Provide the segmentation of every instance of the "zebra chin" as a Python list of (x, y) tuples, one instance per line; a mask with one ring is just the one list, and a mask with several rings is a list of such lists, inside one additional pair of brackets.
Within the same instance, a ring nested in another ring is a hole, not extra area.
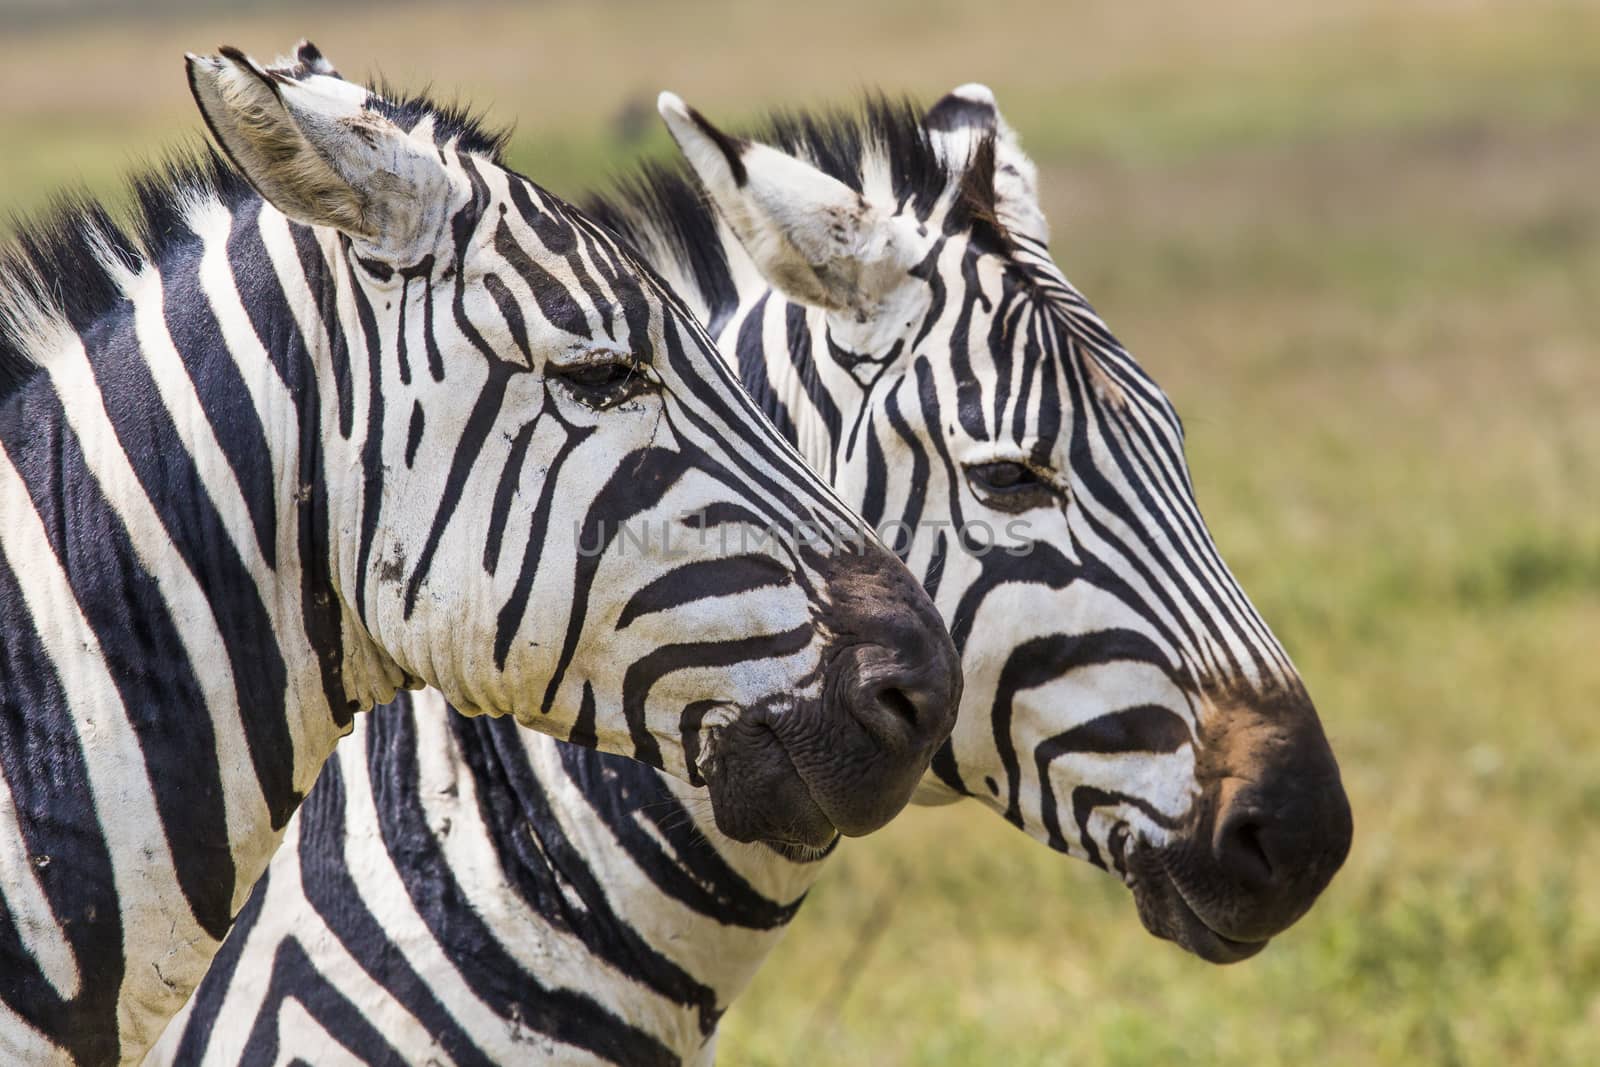
[(1348, 856), (1353, 832), (1353, 819), (1334, 756), (1311, 705), (1301, 690), (1213, 709), (1202, 726), (1197, 771), (1201, 792), (1182, 829), (1164, 843), (1130, 842), (1122, 864), (1146, 929), (1213, 963), (1231, 963), (1251, 957), (1308, 911)]
[(781, 699), (718, 717), (699, 746), (698, 771), (707, 785), (718, 828), (734, 840), (821, 849), (838, 835), (861, 836), (879, 829), (906, 807), (936, 752), (953, 730), (963, 686), (960, 660), (934, 606), (910, 575), (880, 548), (858, 553), (841, 553), (826, 561), (827, 606), (817, 624), (828, 636), (819, 695), (813, 698)]
[(705, 742), (708, 753), (698, 767), (708, 789), (718, 829), (734, 840), (816, 849), (828, 846), (840, 830), (818, 801), (775, 731), (775, 724), (785, 716), (816, 714), (815, 706), (800, 705), (775, 713), (764, 707), (753, 709), (721, 728), (711, 730)]
[(1148, 931), (1156, 937), (1172, 941), (1196, 956), (1210, 963), (1221, 964), (1240, 962), (1257, 954), (1269, 944), (1270, 938), (1234, 939), (1214, 929), (1189, 901), (1178, 881), (1169, 874), (1162, 859), (1163, 850), (1144, 848), (1133, 851), (1129, 858), (1129, 880), (1140, 919)]

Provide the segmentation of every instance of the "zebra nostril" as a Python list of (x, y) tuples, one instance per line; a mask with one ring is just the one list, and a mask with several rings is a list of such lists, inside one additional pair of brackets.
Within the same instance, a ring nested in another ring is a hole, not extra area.
[(863, 688), (853, 706), (853, 714), (864, 730), (883, 749), (890, 752), (910, 752), (920, 749), (928, 720), (924, 704), (904, 688), (890, 683)]
[(1253, 816), (1245, 816), (1229, 820), (1218, 836), (1216, 847), (1216, 858), (1221, 867), (1243, 885), (1258, 891), (1270, 887), (1274, 880), (1275, 867), (1264, 835), (1266, 828)]
[(889, 711), (899, 716), (908, 726), (915, 728), (918, 722), (918, 710), (913, 700), (902, 689), (891, 687), (879, 692), (876, 702)]

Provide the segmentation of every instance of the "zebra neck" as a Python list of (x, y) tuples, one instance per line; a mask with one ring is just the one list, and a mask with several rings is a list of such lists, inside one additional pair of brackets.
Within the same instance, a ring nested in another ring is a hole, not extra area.
[(301, 602), (304, 632), (318, 658), (323, 702), (342, 731), (348, 729), (351, 714), (388, 702), (408, 679), (373, 640), (357, 609), (370, 563), (364, 552), (382, 495), (375, 492), (383, 470), (384, 384), (385, 336), (401, 336), (394, 309), (373, 308), (355, 279), (355, 267), (347, 244), (339, 235), (291, 223), (268, 204), (235, 220), (228, 250), (255, 330), (264, 347), (258, 365), (270, 364), (289, 410), (282, 423), (296, 427), (293, 468), (276, 463), (279, 485), (293, 486), (296, 547), (303, 565)]
[[(159, 262), (123, 280), (124, 299), (98, 320), (67, 335), (41, 363), (50, 388), (30, 390), (29, 400), (51, 430), (14, 460), (49, 451), (74, 468), (57, 473), (68, 492), (93, 499), (98, 518), (79, 513), (59, 536), (90, 542), (66, 547), (142, 572), (159, 595), (137, 597), (107, 574), (72, 575), (74, 597), (87, 615), (93, 602), (107, 653), (136, 652), (151, 662), (188, 666), (199, 686), (151, 694), (167, 716), (243, 720), (243, 736), (217, 736), (219, 750), (244, 741), (265, 791), (273, 829), (280, 829), (348, 723), (349, 703), (341, 675), (342, 631), (330, 577), (328, 519), (315, 362), (270, 265), (252, 211), (241, 210), (235, 225), (220, 205), (191, 214), (195, 238), (170, 245)], [(153, 625), (173, 628), (158, 638), (145, 631)]]
[[(74, 923), (64, 928), (60, 972), (41, 975), (40, 996), (127, 1003), (124, 1042), (149, 1041), (198, 981), (349, 719), (340, 662), (343, 624), (327, 575), (326, 504), (311, 357), (290, 315), (253, 221), (232, 228), (222, 205), (193, 212), (194, 235), (171, 242), (157, 262), (119, 279), (120, 295), (91, 323), (65, 325), (37, 361), (39, 370), (0, 413), (0, 673), (26, 693), (28, 733), (0, 745), (13, 802), (38, 814), (38, 854), (88, 858), (61, 868), (105, 873), (70, 887)], [(29, 736), (73, 738), (56, 786), (13, 773), (29, 757)], [(0, 953), (0, 971), (25, 966), (22, 958)]]
[[(682, 1026), (692, 1048), (712, 1033), (725, 1008), (742, 992), (799, 908), (824, 862), (787, 859), (766, 845), (737, 843), (718, 832), (703, 792), (646, 765), (522, 730), (506, 720), (445, 718), (462, 763), (471, 771), (472, 792), (504, 877), (550, 928), (583, 941), (588, 952), (605, 960), (631, 989), (642, 983), (654, 996), (623, 1001), (663, 1015), (657, 1033)], [(431, 693), (416, 695), (418, 730), (429, 729)], [(577, 985), (596, 980), (592, 960)]]

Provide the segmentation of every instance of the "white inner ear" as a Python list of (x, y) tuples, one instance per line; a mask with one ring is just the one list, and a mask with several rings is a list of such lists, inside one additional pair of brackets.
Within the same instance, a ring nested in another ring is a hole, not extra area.
[(769, 146), (735, 141), (715, 132), (672, 94), (663, 93), (659, 105), (667, 125), (721, 215), (768, 282), (795, 301), (831, 309), (862, 312), (882, 300), (884, 284), (892, 284), (893, 268), (903, 266), (898, 229), (860, 194), (811, 165)]
[(431, 147), (420, 143), (381, 114), (366, 107), (368, 95), (365, 89), (331, 76), (315, 75), (299, 80), (277, 79), (237, 53), (213, 58), (190, 57), (190, 79), (196, 99), (223, 147), (267, 200), (291, 218), (307, 224), (333, 227), (361, 241), (367, 254), (392, 262), (411, 262), (425, 255), (442, 234), (454, 198), (451, 178)]
[(785, 288), (809, 287), (808, 302), (837, 309), (859, 305), (862, 294), (858, 292), (864, 267), (883, 256), (887, 239), (882, 220), (870, 204), (847, 186), (792, 157), (764, 145), (754, 145), (742, 157), (749, 175), (741, 200), (733, 207), (745, 217), (733, 226), (759, 263)]
[(369, 237), (374, 231), (366, 215), (364, 199), (332, 166), (322, 153), (315, 150), (274, 85), (258, 70), (225, 56), (205, 59), (190, 57), (191, 83), (198, 103), (225, 150), (266, 199), (292, 218), (311, 225), (328, 225), (354, 236)]

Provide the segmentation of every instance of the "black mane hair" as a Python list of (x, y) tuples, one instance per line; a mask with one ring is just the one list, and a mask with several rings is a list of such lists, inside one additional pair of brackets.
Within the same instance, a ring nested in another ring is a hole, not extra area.
[(429, 87), (413, 93), (405, 93), (381, 78), (367, 87), (371, 95), (366, 107), (383, 115), (408, 132), (430, 115), (434, 122), (434, 142), (440, 146), (455, 141), (458, 150), (488, 158), (498, 165), (503, 165), (503, 156), (512, 132), (510, 127), (489, 126), (482, 113), (459, 101), (442, 101), (432, 96)]
[[(872, 92), (853, 110), (834, 109), (822, 112), (775, 112), (755, 126), (737, 133), (804, 159), (860, 194), (863, 190), (863, 173), (869, 155), (887, 165), (896, 202), (924, 220), (952, 187), (958, 189), (942, 226), (948, 234), (970, 228), (975, 243), (1001, 251), (1010, 243), (994, 215), (993, 137), (983, 138), (969, 166), (946, 161), (939, 153), (923, 120), (924, 110), (907, 98), (893, 99)], [(668, 251), (686, 268), (708, 309), (707, 320), (714, 334), (738, 303), (726, 252), (718, 238), (717, 215), (685, 161), (680, 156), (669, 161), (649, 160), (613, 182), (611, 190), (585, 199), (581, 209), (638, 248), (666, 243)]]
[[(32, 328), (44, 322), (61, 321), (81, 333), (125, 299), (116, 278), (117, 266), (135, 273), (149, 264), (162, 262), (174, 247), (194, 238), (185, 217), (189, 204), (208, 200), (235, 209), (259, 197), (244, 176), (209, 141), (197, 147), (181, 148), (128, 180), (133, 202), (129, 219), (119, 220), (105, 204), (79, 191), (60, 194), (40, 217), (21, 223), (0, 253), (0, 404), (38, 372), (35, 356), (29, 349)], [(428, 116), (433, 118), (435, 144), (455, 142), (460, 150), (500, 162), (509, 132), (488, 127), (477, 114), (458, 104), (435, 102), (426, 93), (391, 97), (388, 85), (378, 84), (367, 104), (408, 131)]]

